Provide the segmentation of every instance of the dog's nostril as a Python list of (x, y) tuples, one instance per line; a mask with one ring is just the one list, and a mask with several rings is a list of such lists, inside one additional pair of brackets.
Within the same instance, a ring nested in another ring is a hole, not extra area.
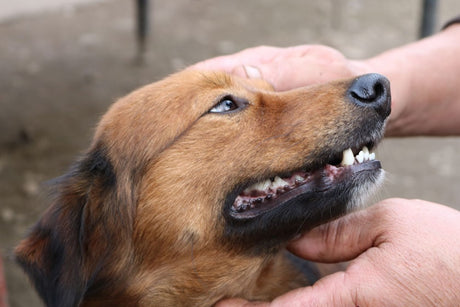
[(375, 83), (372, 88), (360, 87), (356, 89), (353, 89), (350, 93), (352, 97), (365, 103), (367, 102), (371, 103), (379, 97), (383, 95), (384, 93), (384, 89), (382, 84), (380, 83)]
[(356, 104), (363, 107), (372, 107), (380, 115), (385, 118), (390, 114), (390, 106), (391, 102), (390, 87), (388, 79), (379, 74), (368, 74), (356, 78), (352, 83), (348, 91), (349, 99)]

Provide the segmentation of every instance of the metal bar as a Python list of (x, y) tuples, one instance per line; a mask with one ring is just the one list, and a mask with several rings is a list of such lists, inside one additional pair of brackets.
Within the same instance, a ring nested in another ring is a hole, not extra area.
[(136, 10), (137, 8), (136, 17), (137, 25), (136, 34), (138, 50), (138, 55), (142, 56), (146, 49), (147, 36), (149, 31), (149, 0), (136, 0)]
[(421, 22), (420, 27), (419, 37), (421, 38), (426, 37), (434, 33), (436, 24), (438, 0), (423, 0), (423, 5)]

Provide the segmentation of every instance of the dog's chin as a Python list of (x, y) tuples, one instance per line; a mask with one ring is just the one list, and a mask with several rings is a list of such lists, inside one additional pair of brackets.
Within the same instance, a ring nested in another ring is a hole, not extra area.
[(371, 154), (366, 153), (365, 157), (354, 157), (353, 162), (343, 162), (335, 165), (327, 164), (312, 171), (296, 171), (281, 177), (276, 176), (246, 187), (237, 189), (228, 196), (224, 210), (224, 215), (226, 219), (226, 227), (225, 236), (232, 242), (253, 250), (263, 250), (275, 248), (302, 232), (341, 216), (363, 204), (368, 195), (370, 195), (383, 180), (384, 172), (379, 161)]

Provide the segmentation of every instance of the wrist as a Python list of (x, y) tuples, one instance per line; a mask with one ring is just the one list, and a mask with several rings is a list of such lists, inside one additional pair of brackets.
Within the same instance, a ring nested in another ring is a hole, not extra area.
[(363, 61), (370, 71), (368, 72), (374, 72), (379, 73), (385, 76), (389, 79), (391, 87), (391, 104), (392, 110), (387, 124), (386, 135), (393, 136), (398, 136), (405, 135), (410, 124), (406, 120), (407, 118), (406, 113), (412, 109), (410, 106), (411, 102), (410, 96), (412, 84), (412, 74), (411, 63), (407, 60), (407, 56), (402, 48), (396, 48)]
[(392, 109), (387, 128), (387, 135), (396, 136), (460, 134), (460, 125), (456, 119), (460, 114), (460, 96), (457, 89), (460, 67), (458, 56), (460, 52), (460, 25), (455, 24), (437, 34), (422, 40), (386, 52), (364, 61), (373, 70), (386, 76), (391, 81), (392, 103)]

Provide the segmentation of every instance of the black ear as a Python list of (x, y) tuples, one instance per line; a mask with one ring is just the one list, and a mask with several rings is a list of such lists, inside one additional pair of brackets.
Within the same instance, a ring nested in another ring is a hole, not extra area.
[(19, 244), (15, 251), (17, 260), (32, 280), (37, 290), (47, 306), (78, 306), (93, 286), (98, 283), (98, 277), (103, 270), (108, 270), (112, 255), (123, 240), (128, 240), (132, 228), (133, 204), (126, 204), (126, 198), (121, 206), (120, 195), (117, 191), (117, 175), (104, 147), (100, 144), (93, 147), (86, 156), (75, 165), (67, 175), (57, 179), (55, 200), (31, 231), (28, 237)]

